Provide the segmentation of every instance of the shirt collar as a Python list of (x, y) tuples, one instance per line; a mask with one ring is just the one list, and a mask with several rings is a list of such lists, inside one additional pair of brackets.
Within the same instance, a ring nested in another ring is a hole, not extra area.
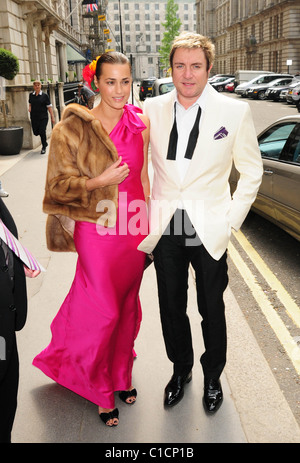
[[(202, 111), (205, 109), (206, 102), (208, 90), (208, 85), (211, 85), (207, 83), (197, 101), (190, 106), (187, 110), (197, 105), (200, 106)], [(179, 107), (183, 108), (183, 107), (178, 100), (178, 96), (177, 91), (176, 89), (175, 97), (175, 101), (179, 106)]]
[[(42, 90), (41, 89), (38, 95), (41, 95), (42, 94)], [(35, 91), (31, 92), (34, 94), (35, 94)]]

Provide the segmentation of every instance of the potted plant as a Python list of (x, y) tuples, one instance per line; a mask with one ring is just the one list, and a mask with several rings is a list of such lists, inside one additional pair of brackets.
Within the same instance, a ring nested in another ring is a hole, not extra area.
[(0, 155), (10, 155), (19, 154), (23, 143), (23, 127), (8, 126), (8, 121), (6, 111), (4, 79), (11, 80), (19, 73), (19, 62), (17, 57), (12, 53), (4, 48), (0, 48), (0, 69), (1, 91), (1, 95), (0, 95), (2, 107), (2, 112), (4, 119), (4, 127), (0, 127)]

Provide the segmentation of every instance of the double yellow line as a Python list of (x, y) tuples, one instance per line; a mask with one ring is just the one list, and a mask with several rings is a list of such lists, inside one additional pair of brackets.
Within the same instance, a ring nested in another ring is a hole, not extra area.
[[(229, 255), (248, 287), (278, 339), (285, 350), (298, 374), (300, 375), (300, 345), (297, 344), (297, 340), (292, 337), (282, 320), (276, 311), (265, 293), (259, 285), (254, 274), (247, 265), (231, 241), (228, 247)], [(286, 314), (294, 321), (292, 322), (300, 329), (300, 309), (276, 277), (262, 259), (246, 238), (241, 231), (233, 232), (233, 235), (272, 290), (276, 291), (277, 296), (285, 308)]]

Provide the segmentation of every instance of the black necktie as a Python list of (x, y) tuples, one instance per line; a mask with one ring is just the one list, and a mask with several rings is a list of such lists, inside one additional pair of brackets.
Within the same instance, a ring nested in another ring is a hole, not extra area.
[[(192, 159), (192, 158), (197, 141), (199, 132), (199, 123), (201, 115), (201, 108), (200, 105), (198, 111), (194, 125), (190, 133), (186, 151), (184, 158), (188, 159)], [(172, 129), (170, 135), (168, 150), (167, 157), (168, 160), (175, 160), (176, 156), (178, 136), (176, 120), (176, 102), (174, 108), (175, 114), (174, 121)]]

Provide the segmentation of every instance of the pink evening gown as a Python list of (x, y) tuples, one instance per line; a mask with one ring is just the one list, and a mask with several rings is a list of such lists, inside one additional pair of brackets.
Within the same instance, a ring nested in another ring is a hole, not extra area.
[(129, 167), (131, 173), (119, 186), (119, 198), (118, 215), (116, 227), (108, 229), (89, 222), (76, 222), (74, 236), (78, 257), (75, 276), (69, 292), (51, 325), (52, 338), (50, 343), (33, 361), (33, 365), (37, 367), (53, 380), (103, 408), (114, 408), (114, 392), (129, 389), (131, 385), (134, 354), (133, 348), (135, 339), (138, 333), (141, 320), (141, 311), (139, 295), (145, 260), (145, 254), (136, 248), (148, 233), (147, 212), (141, 181), (141, 170), (144, 162), (142, 132), (145, 126), (132, 105), (125, 105), (122, 117), (110, 134), (119, 154)]

